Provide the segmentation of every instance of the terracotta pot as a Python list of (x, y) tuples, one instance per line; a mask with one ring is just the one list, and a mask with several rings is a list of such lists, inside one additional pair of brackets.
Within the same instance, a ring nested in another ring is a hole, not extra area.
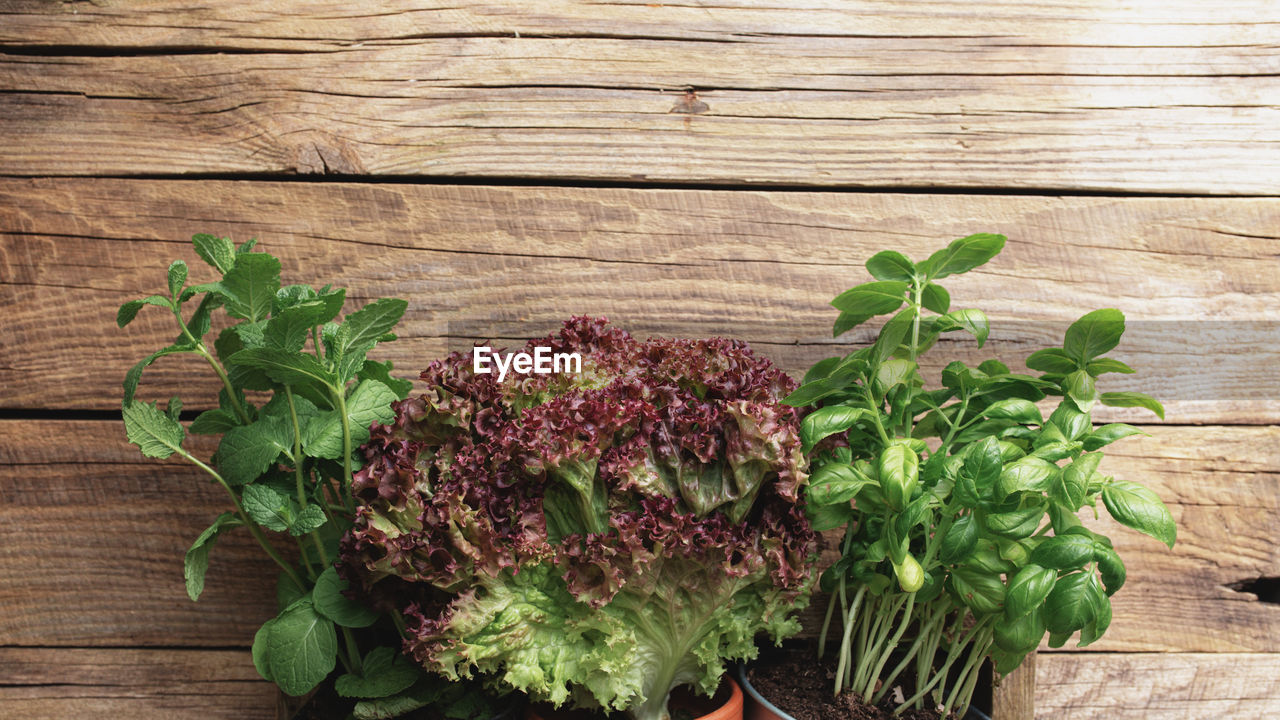
[[(730, 691), (728, 699), (722, 705), (711, 712), (696, 718), (696, 720), (742, 720), (743, 716), (744, 698), (742, 690), (732, 677), (725, 675), (724, 680)], [(594, 720), (600, 717), (599, 714), (580, 711), (555, 711), (543, 709), (541, 713), (531, 705), (526, 711), (525, 720)], [(723, 685), (719, 694), (724, 691)]]
[[(748, 677), (747, 666), (741, 664), (738, 668), (738, 679), (746, 695), (743, 716), (744, 720), (795, 720), (792, 716), (772, 704), (757, 691), (751, 684)], [(971, 707), (964, 717), (967, 720), (991, 720), (986, 714), (975, 708)]]

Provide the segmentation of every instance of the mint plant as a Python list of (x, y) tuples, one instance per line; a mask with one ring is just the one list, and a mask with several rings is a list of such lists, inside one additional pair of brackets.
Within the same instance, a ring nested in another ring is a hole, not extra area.
[[(188, 265), (177, 259), (168, 269), (167, 292), (128, 302), (119, 308), (117, 324), (125, 328), (147, 304), (170, 311), (179, 331), (174, 343), (139, 361), (125, 376), (122, 413), (128, 438), (147, 457), (166, 458), (176, 454), (207, 473), (226, 492), (231, 509), (215, 519), (186, 552), (184, 571), (188, 595), (195, 601), (202, 593), (211, 550), (221, 535), (244, 528), (281, 569), (276, 592), (280, 614), (263, 624), (254, 637), (252, 658), (260, 674), (291, 696), (309, 693), (341, 663), (346, 672), (335, 683), (339, 695), (364, 699), (354, 707), (356, 717), (389, 717), (431, 703), (445, 702), (449, 718), (486, 714), (485, 698), (428, 677), (383, 640), (388, 634), (396, 645), (404, 624), (397, 614), (384, 615), (350, 599), (334, 567), (340, 538), (353, 526), (352, 476), (362, 463), (358, 447), (369, 439), (371, 425), (394, 419), (392, 403), (407, 396), (412, 383), (391, 376), (392, 364), (366, 358), (377, 344), (396, 339), (392, 332), (407, 307), (402, 299), (378, 299), (338, 320), (345, 301), (345, 290), (281, 284), (281, 263), (269, 254), (253, 252), (254, 239), (237, 247), (228, 239), (200, 233), (193, 238), (195, 252), (216, 272), (217, 280), (188, 286)], [(162, 356), (191, 353), (203, 359), (221, 382), (216, 408), (203, 411), (185, 429), (180, 418), (182, 403), (176, 396), (164, 408), (135, 398), (144, 370)], [(183, 446), (187, 433), (221, 436), (213, 458), (201, 459)], [(214, 313), (220, 309), (234, 322), (213, 333)], [(378, 699), (400, 694), (395, 705)]]
[[(1004, 248), (1004, 236), (981, 234), (959, 239), (918, 264), (896, 251), (880, 252), (865, 263), (874, 280), (854, 287), (831, 301), (840, 312), (833, 329), (836, 337), (875, 316), (893, 313), (870, 346), (816, 363), (786, 403), (816, 408), (802, 421), (801, 436), (813, 470), (806, 492), (807, 510), (817, 531), (844, 528), (840, 559), (821, 576), (821, 588), (831, 594), (818, 651), (824, 655), (833, 618), (839, 610), (837, 671), (833, 691), (851, 691), (870, 704), (882, 703), (909, 667), (917, 678), (893, 712), (928, 706), (946, 714), (968, 708), (982, 661), (990, 656), (998, 673), (1010, 673), (1048, 635), (1050, 647), (1061, 647), (1075, 633), (1083, 647), (1100, 638), (1112, 620), (1110, 598), (1125, 582), (1126, 568), (1107, 537), (1083, 526), (1078, 515), (1101, 499), (1114, 520), (1173, 546), (1177, 529), (1168, 510), (1152, 490), (1100, 473), (1101, 447), (1143, 431), (1119, 422), (1094, 428), (1091, 413), (1096, 404), (1147, 408), (1163, 418), (1163, 406), (1146, 394), (1098, 392), (1098, 378), (1107, 373), (1133, 373), (1125, 363), (1103, 356), (1119, 344), (1125, 317), (1115, 308), (1090, 312), (1069, 327), (1062, 346), (1031, 353), (1025, 364), (1039, 376), (1014, 373), (994, 358), (973, 367), (953, 361), (941, 372), (940, 387), (927, 388), (916, 361), (943, 333), (966, 330), (982, 345), (990, 332), (987, 316), (978, 309), (952, 309), (949, 293), (936, 281), (982, 266)], [(1047, 419), (1035, 403), (1048, 397), (1061, 398)]]

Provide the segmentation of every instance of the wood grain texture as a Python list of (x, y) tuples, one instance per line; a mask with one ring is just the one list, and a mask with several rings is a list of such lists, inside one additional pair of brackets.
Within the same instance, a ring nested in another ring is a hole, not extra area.
[[(205, 592), (197, 603), (187, 599), (183, 577), (183, 557), (191, 542), (221, 513), (231, 508), (224, 493), (200, 471), (179, 461), (147, 461), (126, 441), (121, 422), (0, 420), (0, 608), (0, 645), (89, 647), (93, 646), (248, 647), (258, 625), (275, 614), (275, 581), (278, 570), (246, 532), (232, 532), (219, 539), (212, 552)], [(205, 460), (214, 449), (204, 437), (187, 440)], [(288, 538), (276, 536), (277, 548), (287, 549)]]
[(1143, 718), (1149, 720), (1217, 720), (1221, 718), (1274, 718), (1280, 711), (1280, 654), (1123, 653), (1095, 653), (1087, 655), (1040, 652), (1037, 659), (1036, 717), (1040, 720), (1110, 720), (1116, 718)]
[(463, 176), (872, 187), (989, 187), (1274, 194), (1280, 191), (1280, 51), (1280, 13), (1264, 0), (1237, 3), (1221, 12), (1189, 2), (1144, 2), (1118, 9), (1102, 1), (1069, 12), (1008, 2), (930, 3), (907, 10), (888, 2), (821, 3), (805, 9), (751, 2), (719, 5), (569, 2), (366, 8), (354, 12), (331, 2), (272, 10), (269, 3), (235, 3), (188, 9), (178, 2), (62, 4), (10, 0), (0, 5), (0, 50), (0, 110), (6, 118), (0, 173), (29, 176), (159, 173), (323, 173), (445, 177)]
[(1037, 653), (1030, 653), (1018, 668), (1001, 678), (993, 689), (992, 712), (992, 720), (1036, 720), (1035, 705), (1035, 696), (1037, 676), (1036, 665)]
[(256, 675), (248, 650), (112, 649), (25, 648), (5, 647), (0, 648), (0, 717), (28, 720), (67, 720), (71, 718), (127, 718), (134, 720), (271, 720), (275, 719), (276, 688)]
[[(198, 472), (175, 463), (147, 461), (125, 442), (122, 425), (114, 421), (0, 421), (0, 601), (7, 611), (0, 619), (0, 644), (86, 646), (156, 645), (205, 647), (246, 645), (260, 622), (273, 615), (274, 570), (247, 538), (234, 533), (215, 546), (205, 598), (194, 604), (185, 598), (181, 572), (183, 554), (191, 541), (225, 506)], [(1148, 485), (1166, 499), (1179, 526), (1179, 543), (1173, 551), (1146, 536), (1102, 524), (1130, 568), (1128, 583), (1114, 599), (1115, 619), (1108, 635), (1093, 648), (1117, 651), (1280, 651), (1280, 608), (1225, 586), (1242, 579), (1280, 575), (1280, 458), (1280, 428), (1149, 427), (1155, 437), (1131, 439), (1116, 445), (1102, 465), (1102, 472)], [(815, 602), (808, 625), (818, 628), (823, 607)], [(71, 438), (77, 443), (49, 443), (48, 438)]]
[[(926, 373), (936, 373), (942, 360), (998, 357), (1016, 368), (1032, 350), (1059, 342), (1068, 322), (1098, 305), (1118, 307), (1129, 317), (1129, 330), (1116, 355), (1141, 371), (1135, 376), (1106, 375), (1105, 390), (1143, 389), (1165, 401), (1170, 423), (1268, 423), (1280, 420), (1280, 376), (1257, 369), (1280, 365), (1280, 265), (1274, 251), (1280, 232), (1280, 201), (1263, 199), (1137, 199), (483, 187), (192, 181), (0, 180), (0, 300), (8, 341), (0, 344), (0, 408), (118, 408), (119, 383), (129, 365), (172, 339), (171, 319), (150, 307), (125, 331), (114, 327), (114, 312), (120, 302), (159, 291), (170, 260), (188, 258), (194, 283), (211, 277), (185, 240), (197, 231), (263, 239), (263, 247), (283, 260), (285, 279), (348, 286), (352, 307), (374, 296), (398, 296), (411, 300), (399, 341), (377, 351), (409, 377), (444, 352), (468, 348), (474, 339), (509, 345), (549, 332), (571, 314), (603, 314), (638, 335), (742, 337), (791, 372), (874, 337), (870, 328), (832, 341), (830, 297), (869, 278), (861, 263), (882, 248), (898, 248), (919, 259), (951, 239), (979, 231), (1004, 232), (1011, 240), (997, 260), (967, 276), (947, 279), (955, 307), (981, 306), (993, 319), (993, 338), (985, 350), (957, 334), (926, 359)], [(145, 396), (165, 398), (181, 389), (193, 409), (213, 397), (213, 383), (193, 387), (191, 376), (212, 378), (194, 358), (163, 358), (145, 378)], [(1099, 418), (1153, 419), (1146, 411), (1105, 411)], [(51, 317), (54, 308), (77, 309)]]
[[(1099, 61), (1115, 63), (1142, 47), (1172, 56), (1198, 47), (1217, 51), (1216, 58), (1240, 58), (1240, 65), (1212, 65), (1217, 72), (1257, 73), (1260, 63), (1272, 57), (1264, 43), (1275, 36), (1265, 22), (1276, 17), (1275, 7), (1260, 0), (1234, 0), (1210, 6), (1192, 0), (1128, 2), (1121, 6), (1101, 0), (1076, 2), (1069, 13), (1056, 6), (1013, 0), (988, 0), (963, 4), (938, 0), (905, 3), (884, 1), (800, 2), (783, 5), (767, 0), (738, 0), (716, 3), (652, 3), (641, 0), (586, 2), (579, 0), (544, 0), (533, 7), (519, 0), (492, 0), (482, 3), (413, 2), (412, 8), (394, 0), (372, 0), (355, 7), (337, 0), (300, 0), (285, 7), (261, 0), (195, 5), (177, 0), (98, 0), (92, 3), (53, 5), (37, 0), (0, 0), (0, 48), (62, 47), (239, 50), (330, 50), (366, 43), (453, 36), (560, 37), (711, 40), (727, 43), (747, 43), (764, 39), (853, 37), (899, 44), (945, 40), (960, 48), (972, 42), (1002, 43), (1009, 61), (1021, 67), (1036, 61), (1018, 41), (1096, 53)], [(1192, 55), (1164, 71), (1204, 73), (1207, 58)], [(1103, 71), (1091, 64), (1080, 71)]]

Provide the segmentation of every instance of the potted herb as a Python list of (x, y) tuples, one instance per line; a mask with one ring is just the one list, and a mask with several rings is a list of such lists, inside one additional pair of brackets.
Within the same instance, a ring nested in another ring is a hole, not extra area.
[[(334, 568), (340, 537), (351, 528), (355, 507), (351, 478), (361, 465), (360, 445), (369, 439), (371, 424), (393, 420), (392, 402), (407, 396), (411, 383), (391, 377), (392, 364), (367, 359), (367, 352), (389, 339), (407, 304), (397, 299), (376, 300), (338, 320), (346, 298), (344, 290), (281, 284), (279, 260), (254, 249), (254, 240), (236, 247), (226, 238), (195, 235), (194, 250), (214, 271), (215, 281), (188, 286), (188, 266), (181, 259), (169, 266), (167, 292), (124, 303), (116, 320), (124, 328), (147, 304), (171, 312), (179, 331), (175, 342), (143, 359), (128, 372), (124, 384), (123, 417), (128, 438), (148, 457), (166, 458), (176, 454), (206, 472), (226, 492), (231, 508), (200, 534), (186, 554), (184, 571), (188, 595), (195, 601), (203, 590), (211, 549), (218, 538), (227, 532), (248, 532), (280, 569), (278, 587), (266, 590), (278, 598), (279, 614), (262, 625), (253, 639), (253, 661), (259, 672), (289, 696), (307, 696), (341, 666), (333, 687), (342, 708), (359, 718), (392, 717), (424, 705), (456, 718), (494, 718), (502, 706), (479, 691), (429, 676), (399, 654), (401, 619), (393, 613), (380, 613), (352, 600)], [(157, 359), (172, 354), (194, 354), (203, 359), (222, 384), (214, 407), (201, 413), (184, 428), (180, 414), (183, 403), (175, 396), (164, 408), (135, 398), (143, 371)], [(201, 459), (183, 446), (187, 432), (220, 437), (214, 457)], [(214, 313), (220, 309), (232, 320), (214, 333)]]
[[(1083, 526), (1077, 516), (1086, 508), (1095, 513), (1098, 498), (1116, 521), (1173, 546), (1176, 530), (1168, 509), (1151, 490), (1101, 473), (1102, 447), (1142, 431), (1119, 422), (1094, 428), (1090, 411), (1097, 405), (1145, 407), (1163, 417), (1161, 404), (1140, 392), (1100, 393), (1096, 386), (1102, 374), (1134, 372), (1122, 362), (1103, 356), (1120, 343), (1125, 317), (1115, 308), (1090, 312), (1069, 327), (1062, 346), (1033, 352), (1025, 363), (1040, 376), (1019, 375), (993, 359), (974, 367), (952, 361), (941, 373), (940, 386), (927, 387), (916, 361), (944, 333), (965, 329), (982, 345), (990, 331), (986, 315), (975, 309), (952, 310), (949, 295), (936, 281), (983, 265), (1004, 247), (1004, 236), (976, 235), (955, 241), (919, 264), (892, 250), (874, 255), (865, 265), (875, 279), (844, 292), (831, 303), (841, 312), (834, 326), (837, 336), (877, 315), (892, 314), (871, 346), (817, 363), (786, 403), (817, 408), (805, 417), (801, 433), (814, 470), (805, 497), (816, 530), (843, 530), (840, 559), (822, 574), (821, 587), (831, 596), (817, 651), (821, 658), (834, 642), (835, 667), (829, 690), (897, 714), (924, 709), (963, 714), (970, 704), (982, 661), (990, 657), (997, 673), (1009, 673), (1048, 636), (1050, 647), (1060, 647), (1077, 633), (1080, 647), (1098, 640), (1111, 622), (1110, 598), (1125, 581), (1125, 568), (1108, 538)], [(1036, 404), (1047, 397), (1060, 398), (1047, 419)]]
[[(419, 663), (450, 678), (481, 677), (492, 686), (522, 690), (538, 703), (529, 717), (559, 718), (557, 707), (621, 712), (636, 720), (667, 720), (678, 715), (671, 693), (683, 685), (705, 696), (721, 689), (726, 660), (754, 658), (758, 631), (779, 639), (799, 630), (793, 613), (806, 604), (813, 578), (816, 539), (798, 501), (806, 477), (796, 410), (779, 402), (795, 384), (740, 341), (637, 339), (601, 320), (574, 317), (558, 334), (530, 343), (525, 351), (579, 356), (580, 368), (543, 374), (480, 372), (477, 353), (455, 354), (423, 371), (426, 394), (397, 403), (395, 421), (375, 428), (353, 490), (360, 509), (343, 549), (343, 570), (380, 606), (399, 608), (405, 619), (407, 648)], [(740, 693), (730, 679), (728, 709), (682, 708), (684, 716), (740, 717)]]

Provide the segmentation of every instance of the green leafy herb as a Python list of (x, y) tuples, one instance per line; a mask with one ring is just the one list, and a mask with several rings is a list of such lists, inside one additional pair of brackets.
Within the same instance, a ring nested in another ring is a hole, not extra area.
[[(1003, 236), (979, 234), (957, 240), (918, 264), (896, 251), (879, 252), (866, 263), (875, 281), (858, 285), (835, 298), (837, 334), (875, 315), (893, 312), (870, 347), (819, 362), (785, 402), (810, 408), (800, 431), (812, 465), (806, 511), (817, 529), (845, 528), (841, 558), (822, 577), (833, 603), (826, 617), (844, 618), (834, 690), (850, 690), (872, 705), (882, 702), (908, 666), (914, 665), (917, 686), (897, 703), (895, 712), (927, 707), (964, 714), (983, 658), (991, 657), (999, 673), (1009, 672), (1047, 636), (1055, 648), (1077, 633), (1082, 646), (1100, 638), (1112, 619), (1109, 597), (1125, 582), (1125, 567), (1107, 538), (1084, 528), (1076, 514), (1100, 499), (1115, 520), (1172, 546), (1177, 532), (1169, 511), (1150, 489), (1098, 474), (1104, 446), (1143, 431), (1121, 422), (1094, 428), (1091, 413), (1097, 405), (1148, 408), (1163, 418), (1161, 405), (1142, 393), (1098, 391), (1101, 374), (1134, 372), (1126, 363), (1103, 356), (1118, 346), (1125, 327), (1121, 311), (1106, 308), (1086, 314), (1068, 328), (1062, 346), (1035, 351), (1025, 362), (1039, 377), (1014, 374), (1001, 361), (987, 360), (975, 368), (953, 361), (940, 373), (941, 389), (929, 389), (916, 360), (943, 333), (964, 329), (982, 345), (990, 334), (990, 320), (978, 309), (951, 310), (951, 296), (937, 281), (987, 263), (1005, 246)], [(1037, 404), (1050, 395), (1061, 399), (1047, 420)]]

